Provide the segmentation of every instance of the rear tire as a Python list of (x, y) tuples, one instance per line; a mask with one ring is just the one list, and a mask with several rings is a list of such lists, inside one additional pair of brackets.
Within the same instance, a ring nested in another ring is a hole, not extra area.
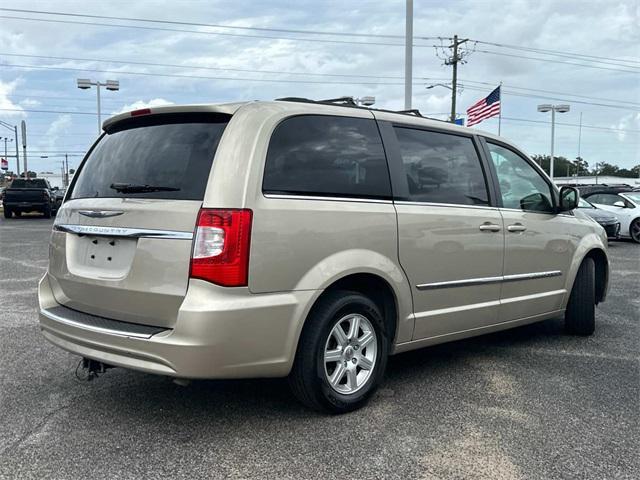
[(5, 220), (6, 219), (8, 219), (12, 217), (12, 212), (10, 208), (5, 207), (3, 212)]
[(592, 335), (595, 330), (595, 261), (591, 258), (585, 258), (580, 266), (575, 279), (565, 314), (565, 328), (568, 333), (576, 335), (587, 336)]
[(630, 235), (633, 241), (637, 243), (640, 243), (640, 218), (636, 218), (630, 225)]
[(294, 364), (289, 377), (289, 383), (293, 393), (303, 404), (315, 410), (337, 414), (349, 412), (364, 406), (377, 389), (384, 375), (389, 348), (388, 334), (384, 328), (383, 316), (376, 304), (360, 293), (347, 291), (336, 291), (327, 294), (321, 298), (308, 317), (300, 338)]
[(50, 219), (52, 215), (52, 211), (51, 206), (47, 206), (43, 211), (44, 218)]

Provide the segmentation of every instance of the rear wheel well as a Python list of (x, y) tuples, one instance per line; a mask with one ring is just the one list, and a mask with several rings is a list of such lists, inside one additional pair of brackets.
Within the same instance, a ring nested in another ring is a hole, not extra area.
[(385, 330), (390, 342), (394, 341), (396, 333), (398, 312), (396, 297), (390, 285), (382, 278), (374, 274), (363, 273), (349, 275), (338, 280), (325, 289), (325, 290), (316, 301), (316, 304), (327, 293), (339, 290), (357, 292), (366, 296), (375, 303), (383, 314)]
[(600, 249), (593, 249), (586, 254), (585, 258), (593, 258), (595, 265), (595, 286), (596, 292), (595, 299), (597, 304), (604, 300), (606, 292), (608, 280), (608, 262), (606, 254)]

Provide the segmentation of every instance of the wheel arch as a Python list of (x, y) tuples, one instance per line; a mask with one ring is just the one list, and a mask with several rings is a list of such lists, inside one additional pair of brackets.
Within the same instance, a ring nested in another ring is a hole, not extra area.
[(608, 258), (604, 250), (597, 248), (593, 248), (587, 252), (583, 259), (587, 258), (591, 258), (594, 260), (595, 268), (595, 282), (596, 294), (595, 298), (596, 304), (605, 301), (608, 287), (609, 275), (609, 265)]

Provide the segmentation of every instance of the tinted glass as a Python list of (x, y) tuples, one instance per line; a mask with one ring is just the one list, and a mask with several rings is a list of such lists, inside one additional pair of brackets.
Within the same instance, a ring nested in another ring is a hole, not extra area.
[[(191, 122), (189, 117), (174, 118), (176, 124), (160, 119), (140, 120), (140, 123), (130, 123), (128, 128), (106, 134), (99, 142), (81, 167), (70, 198), (103, 197), (122, 197), (189, 200), (202, 200), (216, 149), (229, 117), (212, 116), (208, 121)], [(172, 191), (121, 192), (111, 187), (114, 184), (146, 185), (176, 189)]]
[(593, 209), (594, 207), (587, 201), (582, 198), (579, 199), (578, 207), (581, 208)]
[(10, 188), (48, 188), (48, 185), (45, 179), (32, 179), (28, 180), (20, 179), (15, 179), (11, 184)]
[(277, 193), (374, 198), (390, 198), (391, 192), (389, 175), (381, 139), (374, 120), (340, 117), (308, 115), (293, 117), (285, 120), (275, 129), (269, 145), (264, 175), (263, 186), (264, 193)]
[(549, 212), (553, 211), (553, 204), (551, 188), (539, 173), (522, 157), (516, 153), (504, 147), (488, 143), (492, 161), (495, 167), (499, 183), (501, 197), (504, 208), (520, 209), (530, 211)]
[(588, 197), (588, 200), (593, 203), (607, 205), (611, 206), (616, 202), (620, 201), (624, 202), (623, 198), (617, 195), (613, 194), (596, 194)]
[(479, 157), (470, 138), (447, 134), (401, 127), (396, 127), (395, 131), (399, 142), (403, 164), (406, 172), (409, 190), (409, 197), (411, 201), (471, 205), (488, 205), (488, 197), (486, 185)]
[(626, 196), (636, 203), (640, 203), (640, 193), (626, 193)]

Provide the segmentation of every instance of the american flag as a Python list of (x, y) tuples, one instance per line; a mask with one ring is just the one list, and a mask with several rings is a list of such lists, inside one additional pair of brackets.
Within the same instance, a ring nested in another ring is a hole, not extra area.
[(500, 111), (500, 86), (499, 86), (491, 92), (487, 97), (482, 99), (467, 109), (467, 126), (471, 126), (479, 123), (488, 118), (499, 115)]

